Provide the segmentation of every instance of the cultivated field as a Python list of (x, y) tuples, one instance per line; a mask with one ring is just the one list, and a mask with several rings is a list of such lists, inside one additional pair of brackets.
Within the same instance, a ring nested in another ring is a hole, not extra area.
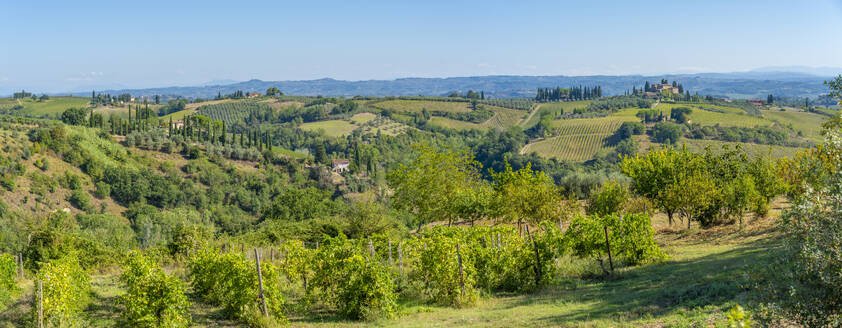
[(376, 134), (379, 130), (382, 134), (389, 135), (397, 135), (403, 133), (408, 127), (405, 125), (382, 117), (378, 118), (376, 114), (370, 113), (359, 113), (346, 120), (331, 120), (303, 123), (300, 128), (307, 131), (314, 131), (323, 130), (326, 136), (333, 137), (341, 137), (349, 135), (354, 131), (359, 129), (364, 134)]
[(495, 112), (495, 115), (490, 118), (486, 121), (482, 123), (476, 123), (452, 119), (444, 117), (434, 116), (431, 119), (431, 124), (442, 127), (460, 130), (478, 129), (483, 130), (491, 128), (504, 129), (516, 125), (523, 120), (527, 114), (523, 111), (522, 111), (499, 107), (485, 106), (486, 108)]
[(595, 118), (593, 119), (578, 119), (558, 120), (553, 123), (559, 131), (557, 136), (528, 144), (521, 150), (522, 154), (534, 153), (547, 158), (555, 158), (560, 160), (583, 161), (591, 159), (601, 151), (611, 149), (605, 143), (605, 139), (613, 135), (620, 126), (626, 120), (614, 118)]
[(542, 114), (545, 113), (551, 113), (555, 117), (561, 114), (562, 112), (567, 113), (571, 112), (575, 109), (580, 108), (587, 108), (591, 101), (589, 99), (584, 101), (561, 102), (547, 103), (543, 103), (536, 106), (538, 106), (530, 115), (527, 119), (521, 122), (520, 126), (526, 129), (530, 128), (538, 123)]
[(54, 117), (60, 114), (67, 109), (72, 107), (81, 108), (86, 108), (90, 106), (90, 98), (78, 97), (50, 97), (50, 99), (42, 101), (34, 101), (30, 98), (20, 99), (3, 98), (0, 102), (0, 108), (10, 108), (19, 105), (23, 106), (22, 113), (35, 116), (49, 115)]
[[(740, 109), (736, 108), (709, 105), (671, 104), (660, 103), (654, 109), (663, 111), (664, 115), (669, 115), (671, 108), (678, 107), (688, 107), (692, 109), (690, 116), (691, 122), (706, 125), (736, 126), (741, 127), (770, 126), (773, 123), (761, 117), (754, 116), (750, 116)], [(727, 113), (723, 113), (702, 109), (702, 107), (709, 108), (719, 107)]]
[(386, 101), (372, 103), (370, 106), (377, 108), (394, 110), (404, 112), (420, 112), (425, 109), (429, 111), (456, 112), (471, 112), (470, 103), (466, 102), (455, 102), (433, 101), (401, 100), (388, 100)]
[(770, 120), (775, 120), (784, 125), (791, 124), (794, 129), (802, 132), (804, 137), (813, 141), (818, 142), (822, 141), (823, 137), (821, 134), (821, 124), (829, 118), (828, 116), (807, 112), (799, 111), (777, 111), (771, 110), (769, 111), (763, 111), (763, 115)]

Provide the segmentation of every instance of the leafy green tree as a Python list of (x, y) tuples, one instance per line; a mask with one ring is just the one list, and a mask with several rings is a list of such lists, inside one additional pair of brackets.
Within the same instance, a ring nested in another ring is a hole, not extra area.
[(347, 223), (347, 227), (345, 230), (346, 235), (351, 238), (365, 238), (377, 234), (385, 233), (388, 229), (392, 228), (394, 222), (380, 203), (369, 200), (356, 202), (350, 206), (345, 216)]
[(535, 224), (546, 221), (555, 222), (563, 213), (561, 191), (545, 173), (538, 171), (533, 171), (530, 163), (520, 170), (514, 171), (507, 161), (504, 171), (498, 172), (490, 171), (493, 181), (495, 208), (499, 216), (508, 222), (517, 224), (519, 228), (526, 222)]
[(265, 93), (268, 96), (283, 96), (284, 94), (276, 87), (271, 87), (267, 89)]
[(675, 107), (670, 109), (670, 119), (680, 124), (686, 124), (689, 120), (689, 116), (693, 111), (688, 107)]
[(628, 156), (632, 156), (637, 154), (639, 148), (637, 143), (633, 138), (629, 138), (623, 140), (619, 142), (615, 148), (615, 150), (621, 157)]
[(621, 213), (625, 203), (629, 197), (629, 193), (627, 187), (614, 180), (605, 182), (600, 188), (592, 191), (588, 199), (586, 210), (588, 214), (595, 215), (600, 217), (615, 214)]
[(673, 144), (677, 143), (684, 134), (684, 126), (679, 124), (668, 122), (660, 122), (655, 125), (653, 132), (653, 137), (656, 142), (668, 144)]
[[(778, 310), (779, 314), (802, 325), (812, 327), (835, 327), (842, 323), (842, 277), (842, 259), (839, 255), (839, 245), (842, 238), (842, 197), (842, 171), (838, 170), (842, 162), (842, 136), (839, 129), (826, 130), (826, 140), (822, 146), (799, 159), (807, 169), (797, 170), (793, 174), (804, 175), (797, 180), (805, 186), (790, 200), (794, 203), (785, 213), (779, 223), (780, 230), (784, 233), (784, 253), (772, 259), (771, 263), (756, 271), (757, 279), (756, 283), (762, 292), (764, 303)], [(838, 85), (835, 92), (840, 90)]]
[(74, 125), (85, 125), (87, 121), (87, 112), (85, 109), (77, 108), (70, 108), (61, 113), (61, 119), (65, 124)]
[(390, 186), (394, 191), (392, 197), (393, 204), (396, 208), (406, 210), (414, 213), (420, 225), (424, 223), (440, 221), (451, 223), (458, 218), (458, 212), (454, 210), (454, 202), (455, 196), (467, 189), (475, 187), (480, 179), (480, 165), (467, 150), (453, 150), (437, 151), (427, 145), (416, 145), (417, 157), (407, 165), (402, 164), (396, 169), (391, 172), (387, 178)]
[(178, 278), (166, 274), (156, 263), (137, 251), (131, 251), (126, 257), (123, 272), (120, 277), (120, 281), (126, 286), (126, 293), (120, 297), (120, 302), (126, 306), (122, 316), (126, 322), (135, 327), (165, 328), (189, 327), (191, 322), (189, 311), (190, 304), (185, 294), (185, 286)]
[(679, 178), (687, 167), (692, 155), (684, 147), (680, 151), (670, 148), (654, 150), (642, 156), (625, 156), (620, 165), (621, 171), (632, 179), (631, 187), (634, 192), (651, 200), (655, 205), (666, 213), (670, 224), (673, 222), (673, 215), (679, 210), (681, 202), (680, 193), (687, 192), (677, 187), (671, 187), (677, 184)]
[(281, 220), (294, 221), (298, 222), (333, 215), (336, 211), (336, 206), (331, 200), (331, 192), (312, 187), (302, 189), (296, 188), (287, 188), (281, 194), (277, 196), (272, 204), (263, 214), (262, 220)]

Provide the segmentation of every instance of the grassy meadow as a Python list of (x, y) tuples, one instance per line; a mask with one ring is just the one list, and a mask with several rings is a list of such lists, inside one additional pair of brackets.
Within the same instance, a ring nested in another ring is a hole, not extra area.
[(23, 106), (22, 113), (27, 115), (36, 116), (41, 116), (48, 115), (54, 117), (60, 116), (62, 112), (69, 108), (86, 108), (90, 106), (90, 98), (82, 97), (56, 96), (44, 101), (34, 100), (30, 98), (19, 99), (5, 98), (0, 99), (0, 108), (10, 108), (18, 105)]

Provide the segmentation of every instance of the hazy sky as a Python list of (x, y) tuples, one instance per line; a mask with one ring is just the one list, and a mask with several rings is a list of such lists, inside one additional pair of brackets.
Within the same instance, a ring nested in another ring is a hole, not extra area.
[(353, 80), (509, 74), (534, 75), (649, 74), (683, 72), (740, 71), (759, 67), (797, 65), (842, 67), (842, 1), (717, 1), (455, 1), (342, 1), (190, 2), (176, 1), (17, 1), (1, 4), (5, 14), (0, 21), (0, 90), (26, 88), (33, 91), (85, 90), (91, 86), (114, 86), (139, 87), (195, 84), (222, 79), (285, 80), (331, 78)]

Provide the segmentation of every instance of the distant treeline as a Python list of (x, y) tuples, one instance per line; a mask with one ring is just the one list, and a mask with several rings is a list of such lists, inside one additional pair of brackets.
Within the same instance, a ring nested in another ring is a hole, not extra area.
[(588, 87), (577, 86), (579, 87), (561, 88), (562, 87), (551, 88), (541, 88), (537, 89), (537, 94), (534, 100), (541, 102), (561, 101), (572, 100), (582, 100), (593, 99), (602, 97), (602, 86)]

